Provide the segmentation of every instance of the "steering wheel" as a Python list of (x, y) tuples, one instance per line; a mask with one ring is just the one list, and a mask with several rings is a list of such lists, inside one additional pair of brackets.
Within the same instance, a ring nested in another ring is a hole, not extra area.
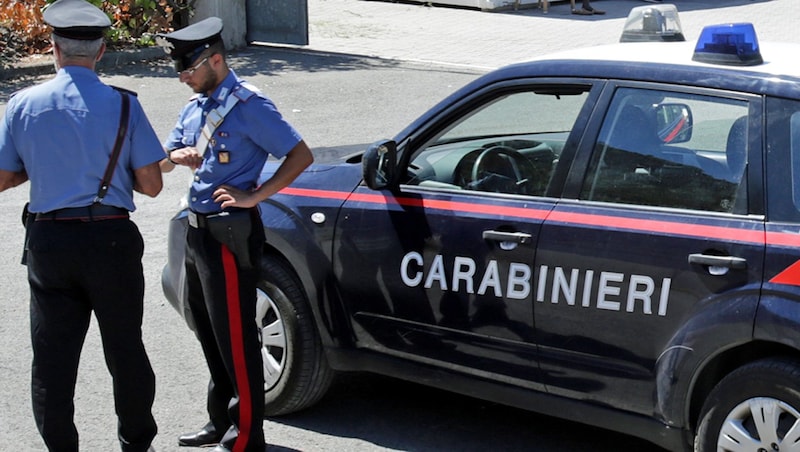
[[(531, 162), (513, 148), (502, 145), (496, 145), (483, 150), (476, 159), (472, 167), (470, 187), (478, 190), (498, 192), (528, 194), (530, 182), (529, 177), (535, 174)], [(487, 171), (488, 166), (498, 161), (503, 161), (507, 168), (511, 169), (511, 173), (505, 172), (501, 174), (495, 171)]]

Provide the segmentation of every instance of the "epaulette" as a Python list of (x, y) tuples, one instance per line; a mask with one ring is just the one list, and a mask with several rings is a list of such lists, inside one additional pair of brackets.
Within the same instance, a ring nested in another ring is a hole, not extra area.
[(135, 97), (138, 97), (138, 93), (127, 89), (111, 85), (108, 86), (110, 86), (117, 91), (126, 93)]
[(24, 87), (14, 92), (9, 96), (9, 100), (15, 96), (31, 88), (32, 87)]
[(251, 98), (252, 96), (256, 95), (260, 92), (258, 88), (247, 82), (241, 82), (236, 87), (232, 94), (240, 100), (245, 102)]

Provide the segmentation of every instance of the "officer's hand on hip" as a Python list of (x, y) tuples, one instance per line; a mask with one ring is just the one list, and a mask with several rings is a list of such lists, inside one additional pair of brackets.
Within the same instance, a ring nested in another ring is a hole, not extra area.
[(222, 185), (213, 192), (214, 201), (220, 204), (221, 209), (225, 209), (229, 207), (249, 208), (254, 207), (258, 204), (259, 199), (254, 192), (241, 190), (227, 185)]

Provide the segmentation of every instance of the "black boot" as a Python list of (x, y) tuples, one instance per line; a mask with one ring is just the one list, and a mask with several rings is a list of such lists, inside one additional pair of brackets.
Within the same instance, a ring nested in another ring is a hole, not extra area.
[(185, 434), (179, 437), (178, 442), (179, 446), (198, 447), (218, 445), (224, 434), (224, 432), (217, 432), (213, 424), (209, 423), (198, 432)]

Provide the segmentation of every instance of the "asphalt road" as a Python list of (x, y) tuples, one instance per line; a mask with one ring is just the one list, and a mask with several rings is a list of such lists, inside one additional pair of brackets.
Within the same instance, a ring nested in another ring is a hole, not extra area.
[[(265, 420), (264, 427), (270, 451), (364, 451), (517, 450), (549, 452), (562, 451), (654, 451), (659, 449), (639, 439), (387, 378), (361, 374), (343, 377), (316, 407), (287, 417)], [(465, 69), (251, 47), (232, 55), (231, 62), (237, 73), (267, 93), (313, 148), (318, 160), (328, 160), (394, 134), (438, 100), (481, 74)], [(166, 226), (188, 184), (189, 173), (178, 170), (165, 176), (165, 190), (155, 199), (136, 196), (138, 209), (133, 216), (144, 237), (146, 284), (144, 338), (158, 381), (154, 413), (160, 429), (153, 446), (159, 451), (193, 450), (177, 447), (177, 435), (199, 428), (205, 423), (205, 389), (208, 376), (198, 342), (160, 292), (160, 271), (166, 260)], [(0, 338), (0, 445), (20, 452), (45, 450), (32, 419), (30, 404), (30, 350), (26, 269), (19, 264), (24, 233), (18, 216), (27, 196), (27, 184), (0, 194), (0, 286), (4, 292), (0, 300)], [(81, 440), (81, 451), (119, 451), (110, 379), (104, 363), (98, 331), (93, 321), (83, 352), (75, 396), (76, 420)], [(106, 82), (136, 91), (160, 138), (165, 137), (192, 91), (179, 83), (167, 61), (124, 67), (102, 76)], [(0, 113), (4, 112), (9, 94), (38, 80), (17, 80), (0, 84)]]

